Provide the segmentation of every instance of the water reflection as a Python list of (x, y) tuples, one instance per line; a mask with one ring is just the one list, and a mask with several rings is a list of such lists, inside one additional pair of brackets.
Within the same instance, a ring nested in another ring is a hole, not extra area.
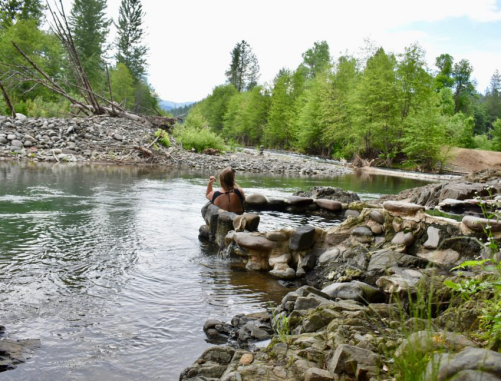
[[(3, 292), (0, 296), (1, 323), (8, 327), (8, 335), (13, 338), (41, 338), (43, 346), (28, 363), (0, 375), (2, 379), (22, 380), (57, 379), (177, 379), (179, 372), (207, 347), (201, 327), (206, 318), (213, 317), (227, 320), (237, 313), (261, 310), (272, 301), (278, 301), (289, 290), (265, 274), (232, 270), (226, 260), (215, 255), (210, 247), (202, 245), (197, 240), (199, 226), (203, 223), (200, 215), (208, 174), (195, 171), (174, 171), (151, 167), (129, 167), (74, 165), (44, 165), (0, 163), (0, 287)], [(351, 179), (344, 177), (333, 179), (278, 177), (238, 174), (240, 184), (250, 192), (262, 191), (269, 196), (285, 196), (296, 190), (314, 185), (350, 185), (369, 195), (377, 192), (373, 181)], [(319, 225), (335, 223), (320, 217), (293, 217), (280, 213), (265, 213), (262, 217), (262, 229), (271, 229), (285, 224), (300, 225), (308, 222)], [(396, 187), (395, 181), (382, 181), (383, 187)]]

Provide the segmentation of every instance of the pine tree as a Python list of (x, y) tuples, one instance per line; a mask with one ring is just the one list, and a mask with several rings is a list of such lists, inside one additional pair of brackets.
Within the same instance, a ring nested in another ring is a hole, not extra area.
[(107, 4), (105, 0), (75, 0), (71, 11), (70, 20), (75, 43), (80, 55), (84, 69), (92, 84), (100, 83), (104, 73), (104, 57), (107, 51), (106, 42), (106, 38), (109, 32), (109, 28), (111, 21), (106, 18), (105, 12)]
[(303, 59), (303, 63), (301, 65), (307, 68), (308, 73), (308, 77), (313, 78), (319, 73), (323, 71), (326, 67), (330, 65), (330, 53), (328, 44), (325, 40), (321, 42), (315, 42), (313, 48), (309, 49), (304, 53), (302, 55)]
[(241, 42), (237, 43), (231, 53), (231, 59), (230, 68), (225, 73), (228, 79), (228, 82), (234, 85), (239, 92), (246, 90), (250, 90), (257, 85), (257, 83), (259, 76), (259, 64), (256, 56), (247, 42), (243, 40)]
[(145, 14), (142, 8), (141, 0), (122, 0), (119, 10), (119, 15), (117, 27), (117, 51), (116, 58), (118, 63), (123, 63), (130, 71), (136, 81), (140, 80), (145, 76), (147, 63), (146, 56), (148, 49), (142, 42), (145, 35), (142, 25)]

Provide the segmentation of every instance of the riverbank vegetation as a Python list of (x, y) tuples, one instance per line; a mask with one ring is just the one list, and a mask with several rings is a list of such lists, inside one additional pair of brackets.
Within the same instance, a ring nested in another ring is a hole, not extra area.
[(445, 53), (436, 58), (436, 68), (428, 68), (424, 49), (417, 43), (409, 45), (403, 52), (393, 53), (367, 40), (363, 57), (345, 54), (333, 59), (326, 41), (318, 42), (302, 55), (304, 61), (294, 70), (282, 68), (271, 84), (258, 85), (257, 60), (247, 42), (241, 41), (231, 53), (231, 65), (226, 74), (229, 82), (215, 87), (212, 93), (190, 110), (190, 117), (196, 118), (205, 127), (225, 138), (246, 145), (264, 145), (270, 148), (288, 149), (330, 157), (351, 159), (358, 156), (387, 166), (400, 165), (428, 170), (439, 167), (446, 161), (449, 151), (445, 146), (494, 150), (501, 150), (501, 76), (497, 70), (492, 76), (490, 85), (484, 94), (477, 92), (472, 76), (473, 68), (467, 59), (456, 59)]
[[(140, 0), (122, 0), (119, 9), (119, 16), (115, 23), (106, 16), (107, 0), (75, 0), (70, 11), (66, 13), (66, 20), (83, 69), (92, 89), (100, 97), (111, 98), (124, 109), (137, 113), (149, 115), (165, 114), (158, 106), (158, 98), (153, 88), (146, 79), (148, 46), (144, 42), (145, 33), (143, 23), (145, 15)], [(70, 103), (55, 92), (41, 85), (37, 79), (31, 77), (26, 69), (26, 61), (14, 46), (13, 42), (50, 78), (59, 84), (64, 91), (79, 102), (84, 100), (83, 92), (78, 79), (81, 75), (68, 57), (67, 50), (54, 31), (53, 18), (45, 18), (52, 11), (59, 15), (58, 4), (53, 4), (51, 10), (42, 0), (7, 0), (0, 3), (0, 80), (17, 113), (21, 113), (30, 117), (68, 117), (75, 111), (70, 109)], [(0, 97), (0, 114), (10, 115), (11, 111), (4, 97)], [(116, 40), (110, 45), (107, 40), (111, 28), (116, 28)]]

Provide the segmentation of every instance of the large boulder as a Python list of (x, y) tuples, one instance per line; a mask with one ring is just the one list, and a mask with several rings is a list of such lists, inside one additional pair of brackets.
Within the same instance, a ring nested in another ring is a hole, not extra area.
[(331, 298), (335, 299), (337, 298), (345, 300), (353, 300), (361, 302), (379, 302), (384, 301), (384, 294), (380, 290), (362, 282), (357, 281), (353, 281), (348, 283), (334, 283), (323, 288), (321, 292), (328, 294)]
[(299, 191), (294, 194), (296, 196), (308, 197), (316, 199), (325, 199), (334, 200), (339, 202), (348, 204), (360, 200), (359, 196), (355, 193), (350, 191), (344, 191), (343, 189), (335, 187), (330, 187), (314, 186), (311, 190), (307, 191)]

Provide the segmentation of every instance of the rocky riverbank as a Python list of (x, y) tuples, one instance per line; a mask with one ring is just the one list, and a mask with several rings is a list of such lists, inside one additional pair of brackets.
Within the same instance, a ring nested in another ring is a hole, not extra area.
[(288, 174), (332, 176), (353, 172), (348, 168), (340, 164), (321, 162), (302, 157), (288, 156), (267, 152), (260, 156), (257, 150), (246, 149), (238, 152), (215, 155), (202, 154), (184, 150), (171, 138), (173, 145), (168, 148), (158, 144), (155, 139), (155, 132), (159, 129), (148, 122), (142, 122), (101, 116), (97, 117), (63, 119), (26, 118), (19, 115), (18, 120), (0, 116), (0, 160), (27, 160), (35, 162), (62, 162), (132, 164), (158, 164), (168, 167), (180, 167), (213, 170), (219, 170), (231, 165), (237, 171), (279, 173)]
[[(306, 285), (286, 295), (279, 306), (267, 312), (236, 316), (229, 322), (209, 319), (203, 327), (209, 341), (219, 345), (207, 350), (194, 364), (183, 371), (180, 380), (379, 380), (390, 379), (497, 380), (501, 379), (501, 331), (498, 316), (501, 297), (496, 285), (501, 282), (501, 269), (497, 244), (501, 234), (499, 219), (501, 184), (500, 174), (485, 173), (472, 178), (476, 183), (466, 179), (407, 191), (398, 198), (416, 201), (379, 200), (370, 204), (349, 200), (337, 201), (342, 195), (339, 190), (315, 190), (282, 201), (270, 200), (263, 195), (249, 195), (250, 214), (238, 217), (208, 205), (202, 211), (206, 224), (201, 229), (201, 238), (215, 242), (231, 261), (252, 270), (268, 271), (272, 277), (303, 280)], [(258, 232), (260, 209), (279, 209), (294, 213), (328, 208), (347, 218), (342, 224), (325, 230), (307, 226), (296, 229), (286, 228), (269, 232)], [(486, 210), (492, 217), (486, 220)]]

